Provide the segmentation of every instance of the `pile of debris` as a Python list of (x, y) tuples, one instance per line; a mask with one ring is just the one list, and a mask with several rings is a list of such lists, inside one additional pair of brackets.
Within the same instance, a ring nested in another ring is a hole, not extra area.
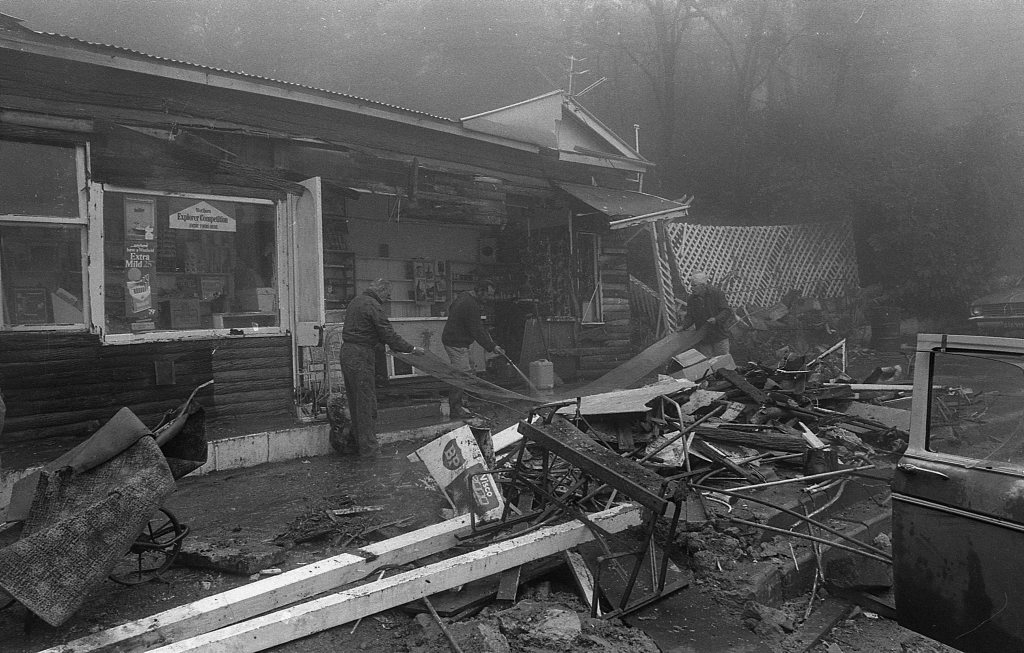
[[(594, 542), (560, 553), (552, 564), (567, 565), (592, 616), (619, 617), (646, 606), (672, 591), (689, 585), (692, 571), (707, 571), (709, 556), (720, 571), (722, 556), (711, 556), (704, 529), (725, 534), (753, 558), (797, 557), (791, 541), (772, 540), (773, 533), (804, 540), (809, 548), (825, 543), (887, 564), (891, 554), (885, 548), (856, 540), (773, 496), (770, 500), (752, 491), (767, 488), (795, 488), (827, 506), (839, 499), (848, 481), (875, 468), (876, 460), (892, 460), (907, 446), (909, 411), (867, 403), (862, 399), (910, 392), (909, 384), (854, 384), (847, 377), (826, 377), (825, 358), (840, 347), (827, 350), (811, 361), (791, 357), (777, 368), (753, 363), (742, 370), (718, 369), (698, 381), (664, 377), (649, 386), (558, 401), (534, 408), (527, 419), (487, 440), (478, 430), (465, 427), (409, 456), (427, 461), (428, 468), (447, 468), (443, 478), (434, 474), (442, 490), (460, 484), (472, 490), (448, 496), (454, 509), (474, 515), (474, 531), (469, 541), (495, 541), (538, 525), (572, 518), (586, 523), (589, 516), (623, 502), (638, 506), (643, 514), (639, 532), (629, 537), (594, 531)], [(516, 598), (509, 572), (491, 579), (491, 590), (461, 604), (466, 611), (476, 602)], [(467, 475), (459, 463), (474, 439), (496, 455), (488, 471), (478, 465)], [(482, 478), (494, 479), (501, 504), (480, 502)], [(895, 380), (902, 370), (875, 370), (872, 380)], [(789, 529), (773, 525), (764, 512), (781, 515), (789, 522)], [(766, 506), (765, 512), (733, 509), (742, 503)], [(445, 465), (430, 465), (428, 450), (445, 457)], [(805, 534), (792, 523), (807, 525)]]
[[(264, 648), (399, 607), (426, 613), (442, 637), (423, 636), (408, 645), (415, 650), (506, 650), (522, 648), (565, 650), (584, 645), (595, 650), (651, 650), (652, 643), (617, 619), (655, 605), (661, 599), (735, 563), (735, 558), (797, 558), (791, 537), (818, 554), (825, 545), (887, 564), (890, 553), (876, 542), (861, 542), (816, 518), (819, 513), (785, 501), (780, 489), (791, 489), (827, 507), (841, 496), (847, 483), (905, 448), (910, 412), (860, 401), (872, 394), (910, 392), (910, 386), (859, 384), (828, 371), (825, 352), (813, 360), (788, 359), (776, 367), (754, 364), (738, 369), (718, 369), (697, 380), (664, 377), (649, 385), (535, 405), (517, 424), (496, 433), (467, 424), (414, 451), (409, 460), (423, 461), (456, 515), (453, 519), (375, 543), (362, 544), (383, 527), (374, 506), (312, 507), (284, 535), (293, 542), (322, 538), (360, 548), (74, 642), (68, 650), (83, 651), (140, 640), (155, 630), (182, 650), (198, 651), (256, 641)], [(576, 591), (576, 597), (537, 597), (536, 588), (557, 569)], [(544, 646), (530, 639), (550, 627), (553, 633)], [(747, 612), (763, 614), (755, 604)]]
[(288, 525), (287, 530), (276, 537), (274, 543), (289, 548), (294, 545), (323, 540), (336, 547), (362, 546), (374, 541), (374, 535), (391, 527), (400, 527), (413, 520), (412, 516), (394, 520), (381, 519), (380, 515), (386, 508), (382, 505), (356, 505), (349, 496), (340, 495), (311, 502), (307, 509)]

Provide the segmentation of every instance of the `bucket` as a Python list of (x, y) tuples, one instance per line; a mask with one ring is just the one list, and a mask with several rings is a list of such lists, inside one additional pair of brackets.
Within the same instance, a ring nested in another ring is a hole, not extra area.
[(900, 325), (900, 309), (896, 307), (879, 307), (870, 312), (871, 344), (873, 348), (882, 351), (898, 351), (900, 347), (901, 334)]
[(538, 390), (545, 391), (552, 391), (554, 384), (553, 362), (545, 359), (532, 361), (529, 366), (529, 377), (531, 382)]

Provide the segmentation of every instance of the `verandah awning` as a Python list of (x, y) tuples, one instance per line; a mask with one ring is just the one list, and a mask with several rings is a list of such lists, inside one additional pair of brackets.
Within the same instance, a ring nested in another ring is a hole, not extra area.
[(622, 190), (567, 183), (558, 183), (560, 188), (574, 197), (611, 218), (608, 226), (614, 230), (650, 222), (673, 219), (686, 216), (690, 205), (689, 199), (684, 203), (669, 200), (655, 195), (634, 191)]

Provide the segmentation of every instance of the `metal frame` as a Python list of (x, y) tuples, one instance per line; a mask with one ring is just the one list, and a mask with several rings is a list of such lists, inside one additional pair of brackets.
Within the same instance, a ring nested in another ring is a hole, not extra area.
[[(524, 438), (515, 452), (507, 457), (508, 466), (484, 471), (479, 474), (499, 474), (505, 487), (506, 507), (499, 521), (481, 525), (473, 518), (469, 538), (492, 536), (510, 529), (513, 537), (524, 533), (523, 523), (530, 531), (562, 518), (578, 519), (587, 525), (604, 554), (597, 556), (591, 616), (605, 619), (625, 615), (685, 586), (685, 582), (668, 584), (669, 555), (665, 550), (659, 563), (656, 556), (656, 528), (661, 517), (669, 517), (669, 524), (661, 543), (667, 547), (673, 542), (679, 519), (685, 486), (671, 487), (669, 482), (633, 461), (598, 443), (556, 412), (555, 408), (548, 407), (549, 411), (537, 424), (530, 419), (521, 421), (519, 428)], [(635, 501), (645, 511), (637, 547), (613, 552), (609, 534), (588, 519), (590, 503), (606, 490), (626, 501)], [(601, 609), (602, 598), (608, 601), (608, 592), (601, 589), (601, 577), (607, 578), (610, 568), (630, 560), (632, 565), (620, 567), (627, 580), (617, 604), (607, 611)], [(649, 568), (651, 592), (631, 601), (647, 564)], [(536, 503), (521, 512), (512, 507), (516, 496), (531, 493)]]

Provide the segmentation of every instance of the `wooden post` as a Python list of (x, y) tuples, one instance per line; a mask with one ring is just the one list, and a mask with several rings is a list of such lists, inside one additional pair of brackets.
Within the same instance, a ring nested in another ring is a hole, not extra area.
[[(215, 631), (155, 649), (153, 653), (197, 653), (215, 650), (224, 653), (242, 653), (260, 651), (431, 595), (576, 546), (593, 539), (591, 529), (578, 520), (553, 526), (430, 565), (271, 613)], [(634, 503), (592, 514), (589, 519), (607, 532), (618, 532), (640, 524), (642, 512)]]

